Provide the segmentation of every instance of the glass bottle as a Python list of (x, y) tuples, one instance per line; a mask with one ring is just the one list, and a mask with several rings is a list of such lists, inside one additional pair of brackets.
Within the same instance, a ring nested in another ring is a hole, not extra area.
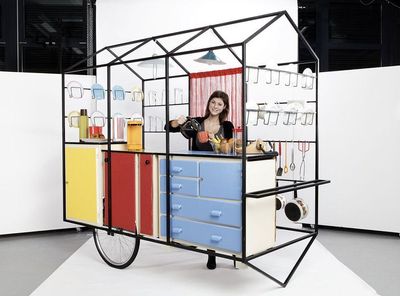
[(88, 122), (87, 109), (82, 109), (80, 110), (79, 123), (79, 138), (80, 140), (88, 138)]

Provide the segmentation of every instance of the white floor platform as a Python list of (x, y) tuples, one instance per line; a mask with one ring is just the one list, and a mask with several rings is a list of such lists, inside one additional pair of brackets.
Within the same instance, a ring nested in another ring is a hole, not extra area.
[[(375, 291), (356, 275), (339, 261), (317, 241), (315, 241), (286, 288), (282, 288), (271, 280), (250, 268), (234, 269), (231, 261), (217, 258), (217, 269), (209, 270), (205, 267), (206, 255), (143, 241), (142, 240), (138, 256), (132, 265), (126, 269), (119, 270), (108, 267), (100, 258), (94, 245), (93, 240), (89, 240), (32, 293), (31, 296), (62, 296), (81, 295), (90, 296), (165, 295), (253, 295), (267, 295), (271, 296), (282, 295), (312, 295), (319, 296), (336, 295), (368, 296), (377, 295)], [(282, 280), (306, 245), (302, 242), (269, 255), (261, 257), (252, 263)]]

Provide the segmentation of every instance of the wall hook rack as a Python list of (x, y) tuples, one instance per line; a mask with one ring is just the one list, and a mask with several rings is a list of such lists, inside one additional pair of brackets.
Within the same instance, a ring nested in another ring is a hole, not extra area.
[(260, 71), (266, 72), (265, 79), (265, 84), (269, 85), (273, 83), (273, 84), (277, 86), (281, 84), (282, 80), (284, 80), (283, 85), (286, 86), (299, 87), (299, 80), (301, 80), (301, 88), (311, 90), (314, 88), (315, 78), (312, 74), (311, 70), (304, 73), (301, 73), (290, 71), (285, 70), (268, 68), (263, 65), (257, 67), (253, 66), (246, 66), (246, 82), (249, 82), (251, 73), (251, 70), (256, 71), (255, 77), (257, 78), (252, 82), (256, 84), (260, 81), (259, 78), (265, 75), (260, 76)]

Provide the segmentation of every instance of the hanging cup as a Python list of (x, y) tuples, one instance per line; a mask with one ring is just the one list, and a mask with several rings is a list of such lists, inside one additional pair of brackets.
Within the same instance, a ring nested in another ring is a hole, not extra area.
[(309, 210), (308, 211), (308, 207), (306, 204), (302, 199), (298, 198), (296, 199), (291, 200), (293, 201), (288, 202), (286, 206), (285, 207), (285, 213), (288, 219), (294, 222), (296, 222), (300, 220), (305, 218), (308, 214)]
[(285, 197), (281, 195), (276, 195), (276, 209), (277, 211), (282, 209), (285, 208), (286, 202), (287, 202)]

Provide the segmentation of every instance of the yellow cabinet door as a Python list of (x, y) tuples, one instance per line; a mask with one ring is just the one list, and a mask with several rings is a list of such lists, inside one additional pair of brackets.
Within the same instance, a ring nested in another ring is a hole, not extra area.
[(98, 175), (98, 171), (99, 150), (96, 148), (89, 148), (67, 147), (65, 151), (66, 167), (66, 216), (68, 220), (71, 220), (93, 224), (98, 224), (98, 205), (99, 201), (98, 186), (99, 180)]

